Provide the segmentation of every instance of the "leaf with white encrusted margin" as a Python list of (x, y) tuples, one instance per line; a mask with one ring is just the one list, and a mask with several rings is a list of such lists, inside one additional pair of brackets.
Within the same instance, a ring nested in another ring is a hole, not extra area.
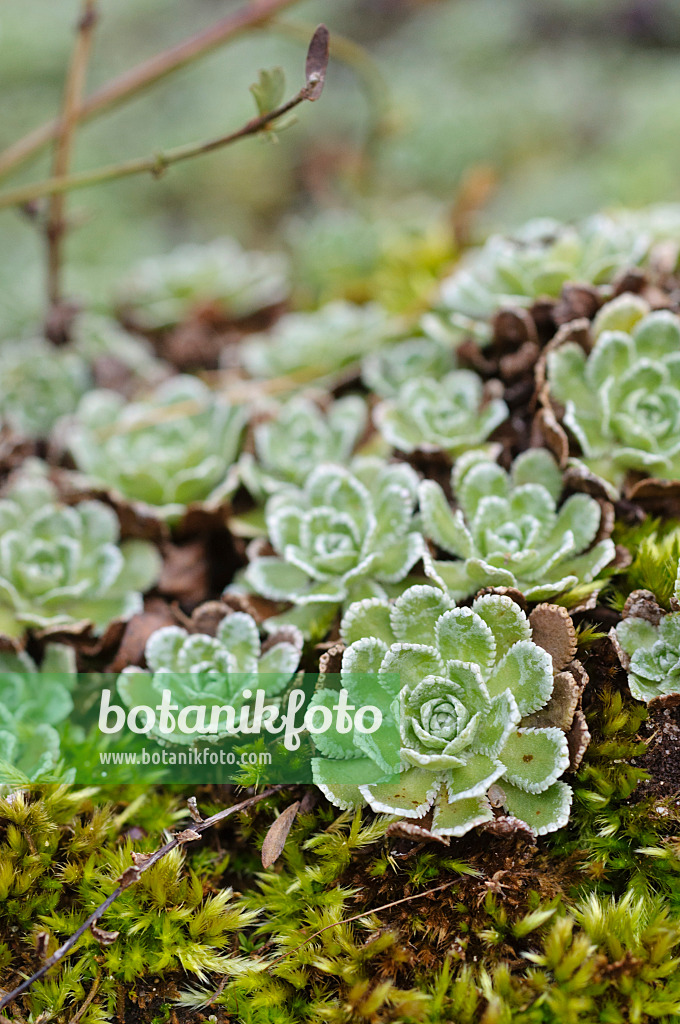
[(434, 835), (448, 835), (456, 837), (463, 836), (473, 828), (484, 823), (492, 820), (494, 816), (488, 800), (482, 796), (463, 799), (450, 804), (443, 793), (435, 806), (431, 830)]
[(444, 781), (447, 795), (450, 802), (460, 799), (482, 796), (495, 781), (503, 775), (505, 767), (501, 761), (481, 753), (471, 753), (466, 756), (464, 765), (452, 769), (445, 774)]
[[(364, 752), (355, 744), (353, 727), (348, 732), (342, 733), (336, 728), (336, 715), (333, 715), (330, 727), (324, 731), (312, 733), (312, 741), (314, 745), (325, 758), (336, 759), (356, 759), (364, 756)], [(333, 706), (338, 704), (339, 693), (335, 690), (329, 688), (316, 691), (310, 698), (307, 706), (309, 710), (318, 707), (325, 707), (332, 713)], [(314, 715), (313, 722), (318, 717)]]
[(500, 658), (509, 650), (512, 645), (521, 640), (528, 640), (531, 636), (531, 627), (527, 617), (520, 607), (507, 595), (489, 594), (477, 598), (472, 605), (472, 610), (483, 619), (492, 630), (496, 644), (496, 658)]
[(395, 636), (391, 624), (391, 612), (388, 602), (377, 598), (368, 598), (361, 601), (353, 602), (348, 608), (343, 617), (340, 630), (342, 640), (347, 646), (351, 645), (354, 641), (369, 637), (381, 640), (388, 645), (395, 641)]
[(453, 660), (473, 663), (479, 666), (483, 678), (486, 679), (491, 671), (496, 658), (496, 642), (491, 628), (471, 608), (454, 608), (441, 615), (436, 624), (436, 645), (441, 658), (446, 662)]
[(397, 641), (409, 643), (434, 644), (436, 640), (436, 623), (439, 616), (454, 606), (453, 600), (442, 589), (422, 584), (414, 584), (395, 600), (390, 612), (390, 625)]
[(509, 814), (524, 822), (540, 836), (555, 831), (567, 824), (572, 800), (572, 791), (569, 785), (558, 780), (541, 793), (535, 794), (529, 793), (508, 783), (502, 785), (505, 795), (505, 806)]
[(368, 782), (379, 783), (387, 777), (377, 764), (368, 757), (361, 757), (356, 759), (336, 760), (325, 758), (312, 758), (311, 764), (313, 781), (333, 805), (343, 810), (362, 806), (367, 802), (359, 788)]
[(475, 741), (476, 749), (492, 757), (500, 757), (499, 753), (521, 719), (521, 715), (514, 697), (509, 689), (491, 699), (491, 709), (484, 717)]
[(569, 766), (569, 752), (565, 734), (559, 728), (550, 727), (546, 728), (525, 728), (512, 732), (498, 755), (506, 769), (504, 777), (507, 781), (529, 793), (540, 793), (547, 789), (560, 777)]
[(441, 777), (421, 768), (411, 768), (385, 781), (359, 785), (360, 793), (373, 810), (380, 813), (397, 814), (415, 818), (423, 817), (431, 805), (441, 785)]
[(487, 681), (488, 690), (492, 697), (510, 688), (522, 716), (530, 714), (546, 704), (552, 694), (553, 684), (552, 660), (550, 655), (531, 641), (517, 641), (495, 666)]
[(452, 510), (441, 487), (434, 480), (423, 480), (419, 487), (419, 502), (425, 533), (430, 538), (441, 548), (450, 554), (462, 559), (470, 557), (473, 550), (473, 541), (466, 526), (462, 509)]

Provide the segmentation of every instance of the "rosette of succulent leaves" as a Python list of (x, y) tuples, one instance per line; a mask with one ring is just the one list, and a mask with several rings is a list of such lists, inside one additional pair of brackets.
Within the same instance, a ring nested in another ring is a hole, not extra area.
[(139, 329), (153, 331), (173, 327), (201, 313), (222, 320), (237, 320), (278, 304), (286, 299), (290, 290), (287, 259), (282, 254), (245, 251), (234, 238), (222, 238), (207, 244), (191, 244), (180, 246), (164, 256), (146, 259), (137, 266), (120, 288), (120, 305), (126, 318)]
[(355, 458), (351, 470), (335, 464), (323, 464), (314, 469), (301, 488), (288, 488), (270, 497), (265, 510), (268, 537), (275, 554), (254, 557), (243, 576), (252, 591), (274, 601), (294, 603), (294, 609), (269, 622), (293, 621), (309, 636), (325, 632), (341, 605), (364, 596), (385, 596), (389, 587), (400, 584), (423, 554), (423, 540), (415, 525), (414, 514), (418, 477), (407, 464), (388, 464), (377, 457)]
[(359, 361), (368, 352), (375, 350), (398, 337), (400, 323), (375, 302), (362, 306), (339, 300), (328, 303), (315, 311), (284, 314), (267, 333), (251, 336), (242, 348), (242, 357), (245, 370), (253, 377), (266, 378), (293, 375), (302, 386), (312, 381), (318, 382), (323, 378)]
[(382, 398), (392, 398), (399, 394), (402, 387), (411, 380), (424, 377), (438, 379), (442, 377), (454, 368), (454, 354), (450, 345), (445, 345), (436, 339), (425, 337), (414, 337), (397, 342), (386, 348), (370, 354), (362, 362), (362, 381), (367, 388)]
[(143, 504), (146, 513), (171, 523), (177, 522), (190, 504), (217, 502), (236, 484), (235, 471), (228, 480), (229, 472), (236, 459), (245, 422), (245, 411), (211, 390), (196, 377), (180, 374), (167, 380), (145, 397), (129, 403), (116, 392), (99, 388), (84, 396), (74, 417), (62, 426), (63, 436), (77, 466), (89, 484), (105, 489), (124, 501)]
[(69, 716), (74, 707), (72, 693), (77, 678), (74, 648), (58, 644), (47, 644), (40, 669), (25, 651), (0, 651), (0, 784), (16, 784), (22, 781), (34, 781), (56, 771), (60, 758), (60, 739), (59, 727)]
[(387, 398), (375, 408), (374, 421), (385, 441), (394, 448), (403, 452), (445, 452), (454, 459), (467, 450), (481, 446), (497, 428), (509, 417), (509, 411), (505, 401), (484, 385), (477, 373), (462, 369), (453, 371), (438, 379), (431, 377), (415, 377), (403, 384), (393, 398)]
[(676, 703), (680, 692), (680, 567), (679, 563), (671, 604), (672, 611), (668, 613), (662, 608), (651, 591), (639, 590), (631, 592), (624, 607), (622, 620), (611, 633), (621, 662), (627, 672), (630, 691), (636, 699), (647, 702), (654, 700), (663, 703), (670, 697), (670, 703)]
[[(134, 667), (127, 667), (118, 679), (117, 689), (128, 708), (143, 704), (154, 707), (159, 704), (164, 689), (171, 692), (173, 701), (180, 709), (197, 705), (206, 706), (205, 721), (209, 724), (213, 707), (233, 706), (238, 723), (240, 708), (246, 700), (243, 692), (263, 691), (270, 704), (283, 692), (298, 668), (304, 640), (299, 631), (291, 626), (282, 627), (261, 644), (257, 623), (248, 613), (238, 611), (226, 614), (218, 625), (214, 636), (203, 633), (191, 633), (179, 626), (168, 626), (155, 631), (146, 642), (145, 655), (148, 671)], [(155, 737), (177, 744), (193, 744), (197, 737), (180, 731), (178, 727), (170, 734), (160, 734), (156, 726)], [(222, 717), (218, 724), (221, 731), (203, 736), (206, 740), (217, 741), (226, 737), (226, 719)]]
[(576, 225), (567, 225), (551, 219), (530, 220), (512, 237), (497, 235), (490, 237), (482, 247), (471, 252), (442, 284), (436, 310), (425, 318), (424, 327), (435, 336), (450, 340), (471, 336), (481, 344), (490, 342), (493, 334), (490, 319), (502, 308), (530, 307), (538, 299), (557, 299), (566, 283), (608, 285), (620, 271), (640, 263), (648, 252), (652, 237), (638, 225), (599, 214)]
[(614, 521), (598, 500), (584, 493), (572, 494), (558, 507), (563, 488), (562, 474), (550, 452), (536, 447), (515, 458), (509, 474), (483, 452), (471, 451), (458, 458), (450, 480), (457, 507), (451, 507), (441, 486), (432, 479), (419, 483), (419, 499), (424, 535), (455, 560), (450, 561), (426, 559), (426, 571), (458, 600), (474, 594), (483, 587), (513, 586), (532, 601), (554, 597), (578, 585), (591, 583), (615, 557), (615, 545), (608, 536), (602, 537), (603, 530), (610, 532)]
[(45, 476), (45, 468), (36, 460), (28, 460), (3, 494), (0, 505), (0, 633), (19, 638), (30, 628), (45, 631), (91, 627), (99, 634), (114, 620), (127, 619), (143, 609), (142, 594), (151, 588), (160, 577), (161, 561), (157, 548), (146, 541), (135, 539), (120, 541), (118, 520), (112, 509), (98, 501), (84, 501), (68, 506), (59, 501), (56, 490)]
[(59, 349), (43, 338), (7, 340), (0, 343), (0, 378), (2, 385), (0, 396), (0, 420), (18, 435), (34, 439), (47, 438), (53, 426), (61, 416), (72, 413), (92, 382), (90, 371), (84, 358), (71, 348)]
[(254, 454), (244, 452), (239, 461), (239, 472), (241, 480), (256, 501), (261, 501), (283, 487), (301, 485), (315, 467), (323, 463), (347, 464), (367, 426), (368, 416), (365, 400), (357, 396), (346, 396), (331, 403), (324, 409), (309, 396), (299, 395), (279, 406), (274, 405), (262, 412), (253, 428)]
[(630, 473), (666, 480), (680, 480), (680, 318), (668, 310), (650, 312), (645, 299), (626, 294), (601, 308), (589, 332), (585, 320), (565, 327), (554, 349), (547, 354), (547, 382), (543, 395), (547, 410), (556, 413), (581, 447), (581, 455), (574, 462), (600, 478), (612, 496), (617, 496)]
[[(508, 595), (489, 594), (478, 597), (470, 607), (458, 607), (445, 591), (429, 585), (414, 585), (393, 602), (374, 597), (351, 605), (342, 620), (341, 633), (344, 643), (340, 681), (355, 706), (371, 705), (384, 711), (378, 731), (341, 733), (336, 727), (313, 737), (320, 756), (313, 760), (314, 781), (335, 805), (346, 808), (369, 804), (374, 811), (423, 820), (434, 834), (459, 836), (493, 819), (495, 806), (541, 835), (563, 826), (568, 819), (572, 793), (562, 776), (571, 765), (577, 765), (589, 738), (578, 702), (587, 677), (575, 659), (575, 631), (565, 609), (540, 604), (530, 618)], [(312, 701), (332, 707), (339, 694), (331, 688), (318, 690)], [(539, 634), (551, 636), (552, 654), (532, 640), (533, 623)]]

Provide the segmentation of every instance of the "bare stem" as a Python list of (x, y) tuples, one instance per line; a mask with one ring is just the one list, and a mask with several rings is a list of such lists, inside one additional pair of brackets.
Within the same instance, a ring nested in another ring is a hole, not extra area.
[(74, 190), (143, 173), (150, 173), (159, 178), (170, 165), (198, 156), (206, 154), (269, 128), (274, 122), (306, 100), (310, 99), (315, 86), (307, 84), (290, 100), (270, 112), (252, 119), (239, 129), (231, 133), (206, 141), (184, 145), (149, 157), (135, 158), (102, 168), (46, 179), (0, 193), (0, 209), (23, 204), (42, 197), (62, 194)]
[(90, 914), (76, 931), (43, 964), (33, 975), (26, 979), (12, 991), (5, 994), (0, 1001), (0, 1010), (5, 1009), (8, 1005), (25, 992), (63, 958), (75, 945), (78, 940), (106, 911), (125, 889), (138, 881), (142, 874), (177, 847), (195, 839), (203, 832), (232, 815), (248, 808), (269, 797), (285, 787), (281, 785), (277, 785), (227, 808), (200, 822), (195, 822), (192, 814), (192, 822), (190, 828), (178, 834), (146, 858), (139, 858), (134, 866), (126, 869), (112, 893)]
[[(94, 30), (97, 18), (96, 0), (82, 0), (82, 8), (72, 55), (66, 79), (61, 115), (56, 136), (52, 169), (54, 178), (67, 175), (70, 164), (76, 127), (78, 122), (78, 112), (82, 101)], [(49, 305), (55, 305), (59, 302), (63, 244), (66, 227), (64, 214), (65, 206), (64, 194), (55, 193), (51, 199), (46, 225), (47, 247), (47, 284)]]
[[(253, 0), (241, 9), (223, 18), (207, 29), (152, 57), (103, 85), (77, 106), (76, 121), (85, 121), (124, 102), (168, 75), (218, 48), (229, 40), (251, 29), (261, 27), (275, 15), (299, 2), (299, 0)], [(50, 143), (58, 134), (61, 120), (55, 119), (40, 126), (20, 139), (0, 154), (0, 178), (7, 176)]]

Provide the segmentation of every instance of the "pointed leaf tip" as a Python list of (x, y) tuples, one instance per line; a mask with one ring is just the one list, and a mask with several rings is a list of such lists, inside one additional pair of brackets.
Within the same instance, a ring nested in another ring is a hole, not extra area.
[(330, 35), (326, 26), (322, 23), (316, 29), (309, 45), (306, 61), (306, 80), (308, 92), (307, 97), (310, 101), (316, 101), (320, 96), (324, 87), (329, 58)]

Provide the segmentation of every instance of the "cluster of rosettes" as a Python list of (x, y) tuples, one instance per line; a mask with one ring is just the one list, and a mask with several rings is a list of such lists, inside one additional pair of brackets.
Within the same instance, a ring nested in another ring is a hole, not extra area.
[[(675, 229), (642, 215), (592, 218), (577, 226), (534, 221), (512, 239), (496, 237), (466, 258), (445, 282), (427, 316), (398, 317), (368, 293), (343, 292), (321, 277), (312, 289), (333, 299), (305, 312), (284, 306), (289, 293), (284, 261), (225, 242), (183, 249), (143, 267), (119, 305), (124, 322), (164, 354), (163, 341), (199, 320), (224, 339), (222, 367), (207, 381), (175, 371), (114, 321), (80, 314), (71, 344), (46, 360), (41, 340), (25, 359), (8, 347), (0, 351), (0, 367), (13, 383), (0, 404), (5, 428), (22, 438), (49, 442), (71, 484), (67, 508), (44, 477), (25, 477), (0, 506), (0, 631), (11, 636), (69, 628), (99, 631), (138, 610), (161, 570), (158, 550), (144, 541), (120, 541), (117, 513), (137, 525), (152, 520), (158, 536), (187, 535), (206, 512), (212, 529), (232, 530), (235, 569), (213, 630), (168, 626), (150, 636), (142, 665), (124, 671), (117, 686), (126, 705), (154, 705), (169, 686), (184, 704), (240, 705), (245, 690), (262, 687), (275, 701), (290, 683), (300, 663), (303, 641), (342, 641), (341, 682), (362, 705), (371, 697), (386, 713), (378, 735), (328, 733), (319, 737), (314, 779), (334, 803), (407, 816), (440, 837), (505, 820), (542, 834), (567, 821), (572, 790), (562, 776), (578, 764), (589, 738), (579, 701), (587, 678), (578, 661), (569, 609), (594, 607), (600, 589), (625, 567), (627, 554), (612, 540), (616, 500), (673, 494), (680, 483), (680, 320), (659, 274), (655, 246)], [(648, 701), (680, 692), (680, 592), (664, 607), (636, 590), (612, 636), (635, 697)], [(334, 690), (321, 686), (313, 702), (335, 701)]]

